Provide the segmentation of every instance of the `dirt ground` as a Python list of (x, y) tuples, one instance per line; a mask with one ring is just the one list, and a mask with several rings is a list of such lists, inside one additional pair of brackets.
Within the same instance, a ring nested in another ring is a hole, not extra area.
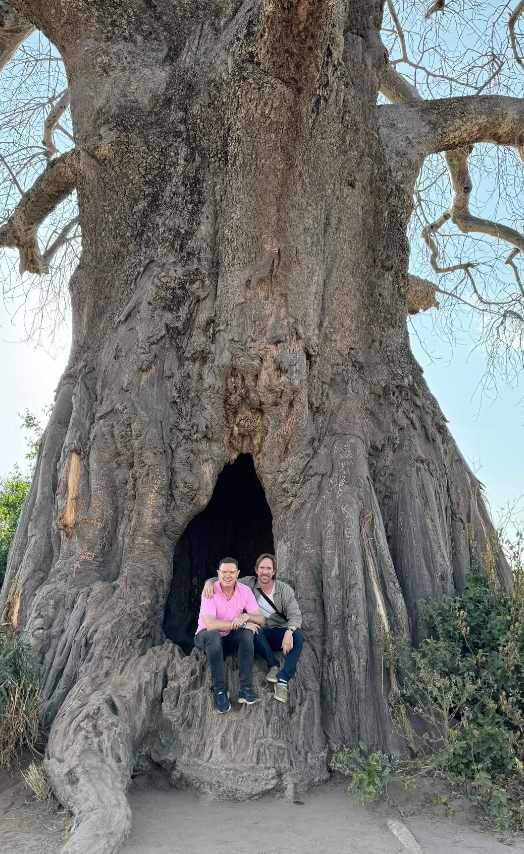
[[(399, 784), (393, 783), (390, 789), (391, 803), (362, 807), (346, 793), (346, 781), (335, 778), (301, 796), (301, 803), (293, 804), (281, 797), (271, 795), (245, 803), (209, 802), (190, 792), (171, 789), (163, 776), (143, 776), (135, 777), (130, 794), (135, 826), (121, 854), (201, 854), (204, 850), (218, 854), (316, 854), (333, 851), (342, 854), (478, 854), (524, 854), (524, 838), (510, 833), (495, 833), (483, 827), (478, 814), (466, 799), (435, 780), (426, 780), (413, 791), (406, 792)], [(0, 849), (3, 854), (57, 854), (67, 834), (71, 818), (51, 805), (38, 803), (26, 790), (17, 771), (14, 775), (0, 774)], [(432, 803), (436, 795), (447, 795), (449, 804), (456, 812), (452, 818), (445, 818), (442, 806)]]

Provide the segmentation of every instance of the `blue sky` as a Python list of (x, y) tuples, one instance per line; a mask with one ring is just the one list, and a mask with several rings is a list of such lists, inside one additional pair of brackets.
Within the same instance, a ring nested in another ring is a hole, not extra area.
[(461, 451), (484, 486), (493, 513), (496, 517), (498, 508), (524, 495), (524, 456), (522, 449), (524, 438), (524, 383), (511, 387), (500, 377), (495, 394), (483, 394), (483, 382), (486, 372), (486, 362), (481, 350), (474, 348), (472, 340), (464, 340), (452, 346), (435, 333), (430, 312), (416, 318), (414, 324), (417, 333), (411, 335), (412, 349), (423, 369), (427, 383), (438, 401)]

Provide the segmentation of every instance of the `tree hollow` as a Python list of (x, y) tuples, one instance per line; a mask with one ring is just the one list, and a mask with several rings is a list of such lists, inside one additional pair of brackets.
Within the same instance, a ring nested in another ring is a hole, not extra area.
[(188, 652), (192, 648), (199, 610), (201, 590), (206, 579), (215, 576), (219, 561), (227, 555), (238, 559), (240, 575), (252, 574), (256, 559), (262, 552), (274, 552), (272, 516), (262, 485), (257, 476), (251, 454), (240, 454), (232, 464), (227, 464), (219, 475), (211, 498), (205, 509), (192, 519), (178, 541), (173, 557), (173, 575), (166, 604), (163, 629), (167, 637)]

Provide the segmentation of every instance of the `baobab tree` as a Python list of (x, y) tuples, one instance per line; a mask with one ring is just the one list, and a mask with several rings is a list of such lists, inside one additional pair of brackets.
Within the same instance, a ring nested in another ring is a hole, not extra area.
[[(134, 767), (157, 763), (177, 782), (228, 797), (250, 797), (278, 787), (288, 792), (324, 778), (330, 748), (360, 740), (383, 750), (401, 750), (386, 705), (390, 674), (382, 669), (381, 636), (386, 631), (418, 640), (417, 601), (428, 594), (441, 599), (463, 586), (473, 548), (491, 548), (496, 578), (507, 587), (510, 573), (495, 543), (478, 482), (459, 453), (409, 347), (406, 315), (434, 303), (434, 284), (408, 274), (408, 227), (416, 178), (428, 157), (445, 151), (454, 191), (450, 220), (469, 228), (467, 161), (471, 145), (483, 143), (523, 150), (524, 102), (510, 96), (481, 94), (427, 100), (396, 71), (380, 38), (383, 4), (377, 0), (169, 0), (165, 3), (20, 0), (3, 9), (2, 56), (6, 57), (32, 27), (41, 30), (59, 50), (66, 68), (75, 148), (54, 155), (0, 229), (0, 245), (18, 248), (22, 270), (43, 274), (46, 264), (37, 229), (67, 195), (77, 190), (83, 250), (70, 282), (73, 334), (69, 363), (61, 382), (11, 554), (3, 595), (4, 618), (26, 629), (34, 647), (50, 730), (45, 765), (55, 792), (78, 818), (66, 854), (115, 852), (131, 825), (125, 792)], [(274, 703), (261, 687), (261, 704), (220, 717), (214, 711), (204, 658), (190, 646), (201, 586), (222, 555), (234, 549), (247, 572), (257, 552), (275, 549), (280, 576), (294, 586), (303, 612), (307, 642), (288, 708)], [(501, 236), (518, 249), (516, 232)], [(391, 103), (376, 104), (381, 91)]]

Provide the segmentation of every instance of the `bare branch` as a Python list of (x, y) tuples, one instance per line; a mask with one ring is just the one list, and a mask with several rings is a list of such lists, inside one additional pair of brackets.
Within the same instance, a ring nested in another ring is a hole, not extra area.
[(524, 297), (524, 286), (521, 279), (520, 274), (514, 260), (519, 251), (518, 249), (514, 249), (507, 258), (505, 263), (511, 267), (513, 271), (516, 282), (520, 292), (521, 296)]
[(482, 233), (506, 241), (515, 246), (515, 252), (510, 255), (507, 261), (513, 267), (518, 282), (518, 273), (513, 261), (514, 253), (524, 250), (524, 235), (509, 227), (493, 221), (473, 216), (469, 210), (469, 200), (472, 188), (472, 184), (467, 163), (471, 148), (466, 147), (446, 152), (446, 162), (452, 188), (452, 201), (450, 207), (435, 221), (424, 228), (421, 234), (430, 251), (430, 262), (433, 269), (438, 273), (448, 273), (462, 269), (471, 281), (475, 292), (474, 282), (470, 272), (471, 268), (475, 265), (470, 262), (463, 263), (444, 268), (438, 265), (438, 246), (433, 236), (448, 221), (453, 222), (462, 233)]
[(508, 29), (510, 44), (515, 61), (524, 69), (524, 62), (519, 50), (515, 33), (515, 26), (518, 19), (524, 10), (524, 0), (520, 0), (519, 2), (511, 14), (508, 21)]
[(23, 195), (14, 212), (7, 222), (0, 227), (0, 246), (18, 248), (20, 255), (20, 272), (43, 273), (47, 272), (47, 265), (38, 248), (37, 237), (37, 229), (45, 219), (73, 190), (76, 184), (76, 154), (74, 150), (50, 162), (47, 168), (38, 178), (33, 186)]
[(17, 12), (3, 2), (0, 2), (0, 72), (13, 55), (22, 42), (33, 32), (34, 28), (33, 24), (26, 20)]
[(493, 95), (451, 97), (430, 101), (412, 101), (401, 104), (380, 105), (378, 109), (381, 132), (386, 145), (415, 151), (423, 158), (430, 154), (458, 148), (480, 142), (484, 142), (514, 147), (521, 160), (524, 143), (524, 99)]
[(67, 88), (61, 95), (56, 103), (50, 111), (44, 123), (43, 145), (44, 145), (48, 159), (49, 159), (58, 153), (58, 150), (54, 144), (53, 137), (54, 132), (59, 126), (59, 120), (69, 105), (70, 100), (69, 91)]
[(45, 265), (48, 266), (60, 248), (61, 248), (71, 239), (70, 236), (74, 228), (78, 225), (79, 218), (77, 215), (65, 225), (58, 234), (54, 241), (48, 245), (42, 257)]
[(422, 99), (415, 86), (414, 86), (389, 63), (380, 82), (380, 92), (393, 104), (404, 103)]

